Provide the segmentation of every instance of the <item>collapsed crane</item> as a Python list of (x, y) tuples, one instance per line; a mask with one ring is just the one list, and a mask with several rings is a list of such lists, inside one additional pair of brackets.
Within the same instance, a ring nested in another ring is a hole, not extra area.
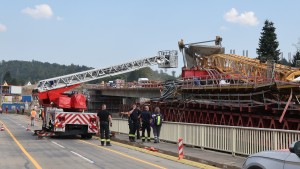
[(204, 45), (199, 45), (200, 42), (196, 43), (184, 44), (183, 40), (179, 41), (179, 49), (183, 52), (185, 66), (182, 69), (182, 77), (176, 81), (166, 83), (162, 97), (158, 100), (153, 99), (153, 104), (162, 107), (162, 111), (166, 120), (171, 121), (222, 125), (243, 126), (248, 127), (271, 128), (296, 130), (300, 130), (300, 104), (299, 100), (300, 90), (299, 85), (300, 69), (275, 63), (274, 61), (269, 61), (263, 63), (256, 59), (230, 54), (225, 54), (225, 50), (221, 45), (222, 38), (217, 36), (216, 39), (208, 42), (215, 42), (215, 45), (210, 46)]
[(39, 81), (37, 88), (33, 90), (33, 94), (38, 98), (39, 104), (45, 107), (45, 116), (43, 120), (42, 130), (35, 130), (35, 132), (38, 136), (71, 135), (80, 135), (84, 138), (91, 138), (94, 133), (95, 135), (97, 131), (96, 122), (96, 113), (82, 113), (86, 108), (86, 97), (82, 94), (69, 94), (65, 92), (74, 88), (83, 83), (106, 77), (112, 76), (136, 70), (146, 67), (157, 65), (161, 68), (172, 68), (177, 67), (178, 63), (177, 62), (178, 58), (176, 50), (167, 50), (165, 51), (159, 51), (157, 56), (150, 57), (105, 68), (89, 70), (62, 76), (52, 78)]

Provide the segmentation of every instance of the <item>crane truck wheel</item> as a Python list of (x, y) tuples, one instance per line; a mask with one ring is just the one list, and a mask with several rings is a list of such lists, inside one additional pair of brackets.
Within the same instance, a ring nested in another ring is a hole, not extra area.
[(92, 138), (92, 134), (82, 134), (81, 137), (83, 139), (91, 139)]
[(91, 139), (92, 138), (92, 134), (87, 134), (87, 139)]

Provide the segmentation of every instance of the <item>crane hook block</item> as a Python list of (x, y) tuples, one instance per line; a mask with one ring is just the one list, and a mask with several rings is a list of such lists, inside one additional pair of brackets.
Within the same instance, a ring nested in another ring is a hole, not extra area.
[(216, 36), (215, 45), (221, 45), (222, 38), (220, 36)]
[(178, 44), (180, 52), (182, 52), (183, 48), (185, 47), (183, 39), (182, 38), (179, 42), (178, 40)]

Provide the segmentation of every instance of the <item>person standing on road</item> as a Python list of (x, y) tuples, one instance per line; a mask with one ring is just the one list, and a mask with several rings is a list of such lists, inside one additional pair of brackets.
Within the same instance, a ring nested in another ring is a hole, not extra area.
[(160, 109), (159, 107), (155, 107), (154, 113), (152, 115), (151, 125), (152, 125), (154, 137), (154, 143), (159, 143), (160, 132), (163, 120), (162, 114), (160, 113)]
[(0, 105), (0, 112), (2, 115), (2, 107)]
[(141, 127), (141, 123), (139, 122), (141, 122), (140, 117), (141, 117), (141, 113), (142, 113), (140, 108), (141, 107), (137, 106), (138, 114), (138, 121), (136, 127), (136, 138), (137, 140), (141, 139), (140, 132)]
[(35, 116), (36, 118), (36, 112), (34, 108), (33, 108), (31, 112), (31, 116), (30, 114), (31, 120), (31, 126), (34, 126)]
[(128, 123), (129, 121), (129, 141), (131, 142), (135, 142), (135, 135), (137, 128), (139, 125), (138, 126), (139, 121), (138, 121), (140, 113), (141, 114), (139, 109), (137, 109), (136, 104), (133, 104), (132, 106), (132, 110), (131, 110), (128, 112), (121, 112), (121, 114), (125, 114), (129, 116)]
[(127, 115), (128, 120), (129, 132), (129, 140), (131, 140), (130, 132), (131, 130), (131, 122), (130, 115), (126, 112), (120, 112), (122, 118), (123, 120), (123, 115)]
[(150, 142), (150, 135), (151, 129), (150, 125), (151, 117), (151, 113), (149, 112), (149, 108), (150, 107), (146, 106), (145, 105), (144, 110), (141, 114), (142, 131), (142, 142), (145, 142), (146, 139), (145, 134), (145, 129), (147, 132), (147, 141)]
[[(97, 122), (98, 134), (100, 131), (101, 145), (102, 146), (104, 146), (105, 141), (106, 142), (106, 146), (111, 146), (110, 141), (109, 126), (112, 126), (112, 119), (111, 115), (106, 109), (106, 104), (102, 104), (102, 110), (97, 113)], [(100, 122), (100, 126), (99, 124)], [(104, 137), (105, 135), (105, 139)]]
[(42, 108), (41, 117), (43, 121), (44, 119), (44, 108)]
[(41, 107), (38, 112), (39, 117), (38, 118), (40, 121), (41, 117), (41, 110), (42, 112)]

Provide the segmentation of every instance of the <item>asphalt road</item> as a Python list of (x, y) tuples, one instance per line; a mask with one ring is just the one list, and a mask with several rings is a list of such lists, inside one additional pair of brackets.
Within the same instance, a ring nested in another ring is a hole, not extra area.
[(74, 169), (81, 168), (105, 168), (109, 169), (118, 168), (126, 168), (135, 169), (139, 168), (148, 169), (160, 168), (185, 169), (191, 169), (195, 167), (152, 155), (144, 152), (136, 151), (135, 150), (119, 144), (112, 142), (113, 146), (109, 147), (103, 146), (105, 147), (99, 146), (100, 143), (98, 139), (82, 140), (78, 137), (58, 138), (49, 138), (37, 139), (37, 136), (33, 136), (33, 129), (41, 129), (41, 122), (36, 122), (36, 126), (30, 128), (32, 131), (26, 131), (27, 125), (30, 121), (28, 117), (20, 115), (10, 114), (0, 114), (0, 128), (3, 123), (4, 125), (5, 131), (0, 131), (0, 168), (10, 169), (29, 168), (27, 169), (36, 168), (56, 169), (63, 168), (67, 169), (70, 168)]

